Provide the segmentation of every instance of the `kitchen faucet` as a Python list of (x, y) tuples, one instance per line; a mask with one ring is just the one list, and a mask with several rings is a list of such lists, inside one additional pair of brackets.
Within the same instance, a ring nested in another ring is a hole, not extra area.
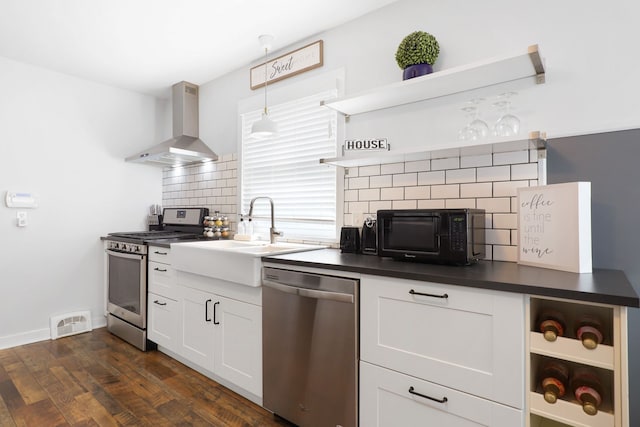
[(248, 217), (250, 219), (252, 218), (252, 214), (254, 203), (257, 199), (266, 199), (269, 201), (271, 209), (271, 217), (270, 238), (270, 243), (273, 244), (276, 242), (276, 236), (282, 236), (282, 232), (276, 230), (274, 220), (274, 204), (273, 200), (269, 197), (265, 196), (254, 197), (250, 202), (250, 207)]

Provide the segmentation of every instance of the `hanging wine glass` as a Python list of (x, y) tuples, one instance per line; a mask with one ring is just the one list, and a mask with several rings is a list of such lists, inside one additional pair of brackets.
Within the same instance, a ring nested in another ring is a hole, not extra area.
[(498, 108), (501, 114), (494, 127), (494, 132), (496, 136), (505, 137), (509, 137), (517, 135), (520, 129), (520, 119), (511, 113), (511, 103), (510, 98), (518, 94), (514, 92), (507, 92), (499, 96), (499, 100), (492, 105), (497, 108)]
[(474, 141), (479, 139), (479, 134), (477, 130), (470, 126), (469, 118), (473, 117), (474, 111), (475, 113), (476, 107), (474, 106), (467, 106), (460, 109), (465, 112), (467, 118), (466, 123), (458, 132), (458, 141)]
[(474, 98), (468, 102), (474, 106), (473, 115), (473, 119), (468, 126), (475, 130), (478, 135), (478, 139), (483, 139), (487, 137), (489, 133), (489, 127), (485, 121), (479, 118), (479, 104), (483, 102), (485, 98)]

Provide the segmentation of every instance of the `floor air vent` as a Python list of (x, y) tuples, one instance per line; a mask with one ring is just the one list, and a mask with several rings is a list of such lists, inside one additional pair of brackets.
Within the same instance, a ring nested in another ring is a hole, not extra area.
[(92, 330), (91, 317), (90, 311), (81, 311), (79, 312), (69, 313), (52, 317), (50, 320), (51, 338), (52, 340), (63, 337), (90, 331)]

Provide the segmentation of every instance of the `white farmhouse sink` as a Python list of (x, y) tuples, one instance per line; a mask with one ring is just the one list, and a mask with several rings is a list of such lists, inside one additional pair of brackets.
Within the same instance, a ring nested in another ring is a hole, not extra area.
[(210, 277), (254, 287), (261, 286), (261, 257), (265, 256), (321, 249), (325, 246), (281, 242), (272, 244), (259, 241), (246, 241), (218, 240), (216, 241), (205, 241), (177, 243), (171, 245), (172, 267), (176, 270)]

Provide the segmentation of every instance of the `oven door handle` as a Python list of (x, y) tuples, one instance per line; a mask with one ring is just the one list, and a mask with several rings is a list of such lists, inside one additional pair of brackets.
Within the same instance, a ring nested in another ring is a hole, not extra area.
[(144, 255), (133, 254), (118, 252), (108, 249), (104, 249), (107, 254), (122, 258), (138, 260), (142, 260), (144, 259)]

